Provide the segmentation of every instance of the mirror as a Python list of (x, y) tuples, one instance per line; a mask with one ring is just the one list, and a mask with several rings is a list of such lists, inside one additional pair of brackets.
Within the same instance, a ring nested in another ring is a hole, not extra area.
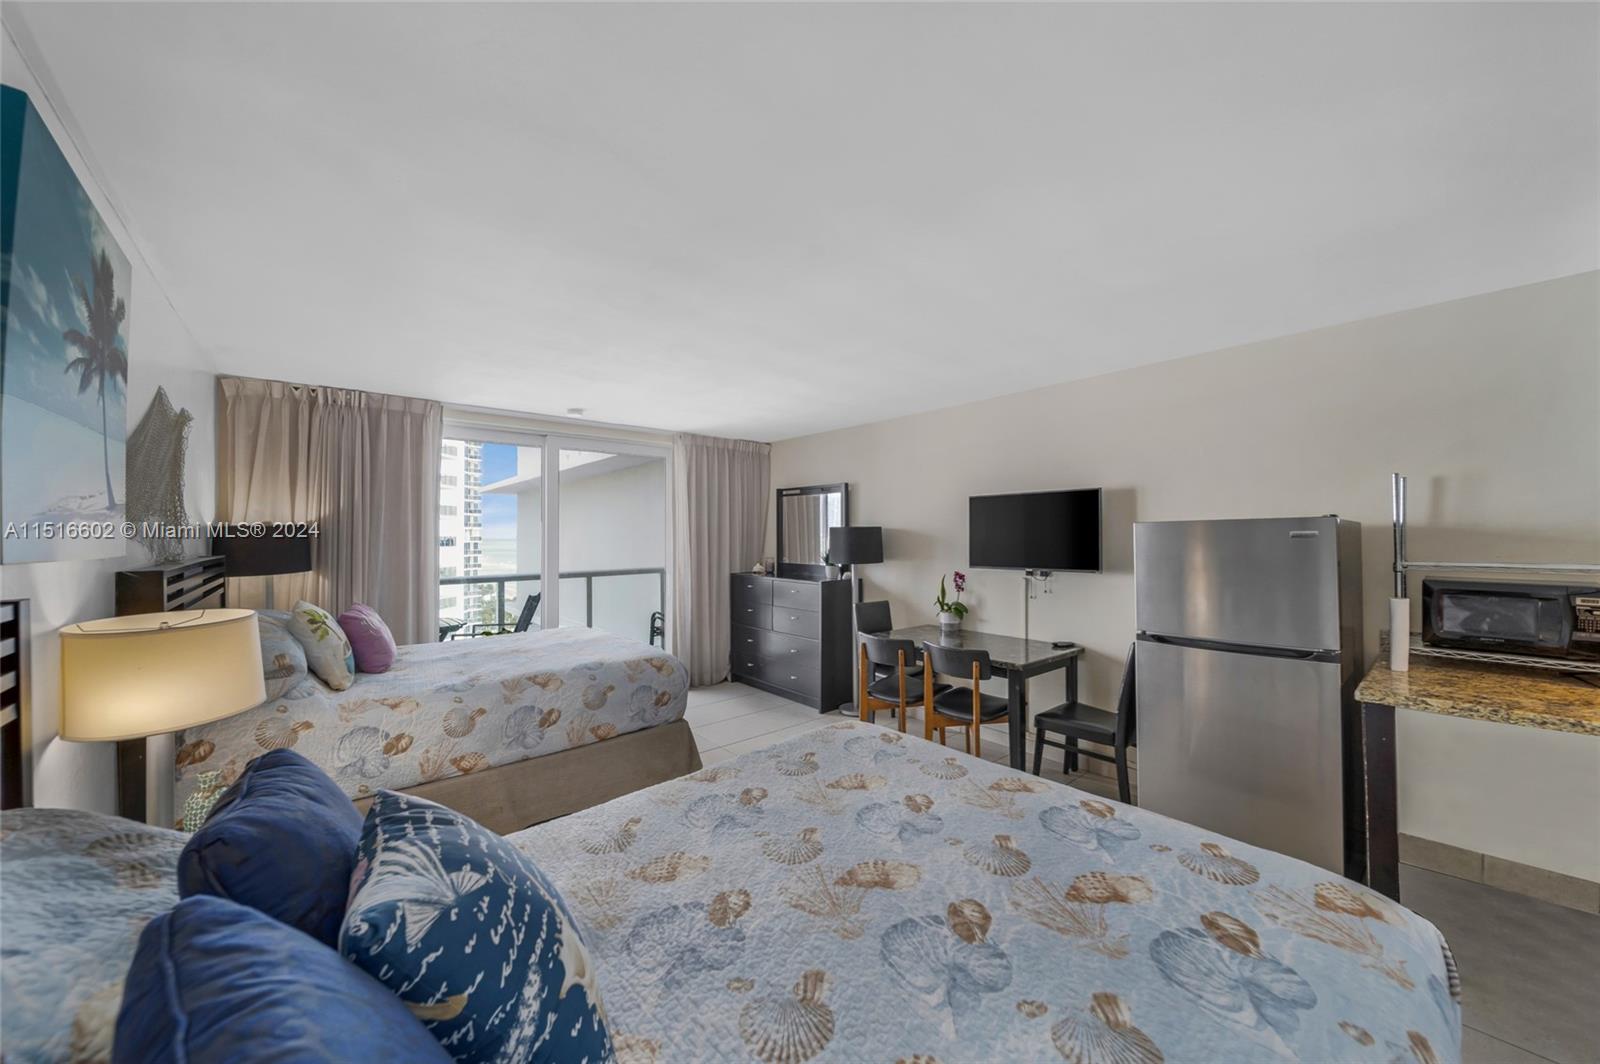
[(824, 557), (830, 528), (848, 525), (848, 485), (842, 483), (777, 489), (777, 576), (820, 580), (826, 576)]

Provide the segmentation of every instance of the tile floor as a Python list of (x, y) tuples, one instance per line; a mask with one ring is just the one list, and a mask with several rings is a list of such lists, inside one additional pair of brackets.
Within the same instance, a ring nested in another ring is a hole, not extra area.
[[(1453, 947), (1463, 982), (1463, 1064), (1600, 1064), (1600, 916), (1579, 912), (1405, 864), (1401, 876), (1402, 902), (1437, 925)], [(758, 749), (840, 719), (740, 684), (727, 683), (691, 691), (686, 715), (707, 765)], [(1044, 775), (1103, 796), (1116, 797), (1113, 779), (1081, 772), (1062, 778), (1060, 753), (1046, 750)], [(1006, 761), (1005, 728), (991, 725), (984, 730), (983, 754), (989, 761)], [(960, 750), (963, 741), (952, 732), (948, 744)], [(880, 723), (890, 723), (887, 714), (879, 714)]]

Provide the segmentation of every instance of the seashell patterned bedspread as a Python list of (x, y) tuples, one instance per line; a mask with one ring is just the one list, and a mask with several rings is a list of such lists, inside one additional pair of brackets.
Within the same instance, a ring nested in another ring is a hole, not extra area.
[(181, 732), (176, 745), (176, 808), (180, 810), (206, 770), (220, 770), (220, 787), (230, 783), (250, 760), (268, 750), (290, 746), (324, 768), (353, 799), (387, 788), (396, 790), (540, 756), (677, 720), (685, 711), (689, 676), (683, 662), (659, 649), (591, 628), (557, 629), (401, 647), (395, 664), (384, 674), (359, 674), (351, 688), (336, 693), (312, 676), (284, 695), (236, 716)]
[(1446, 944), (1430, 922), (1329, 871), (874, 726), (844, 721), (509, 837), (550, 875), (583, 927), (622, 1064), (655, 1061), (1061, 1060), (1084, 1064), (1267, 1060), (1448, 1062), (1460, 1060), (1459, 989)]
[(71, 1061), (109, 1061), (125, 975), (144, 924), (177, 903), (176, 865), (187, 836), (108, 815), (67, 809), (12, 809), (0, 814), (0, 936), (4, 957), (0, 970), (0, 1057), (10, 1064), (41, 1064)]

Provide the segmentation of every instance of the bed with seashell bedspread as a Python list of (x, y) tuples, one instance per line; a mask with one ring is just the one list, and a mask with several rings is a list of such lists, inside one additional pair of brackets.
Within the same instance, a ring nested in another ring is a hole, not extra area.
[(1459, 989), (1447, 946), (1433, 925), (1385, 898), (1320, 868), (874, 726), (845, 721), (509, 837), (549, 874), (583, 926), (621, 1061), (992, 1060), (1065, 1060), (1080, 1064), (1263, 1060), (1447, 1062), (1460, 1059)]
[[(219, 791), (233, 781), (246, 763), (267, 750), (291, 747), (325, 769), (353, 799), (375, 794), (378, 789), (405, 790), (561, 752), (682, 719), (687, 704), (688, 674), (680, 659), (638, 642), (585, 627), (557, 629), (401, 647), (393, 667), (381, 674), (360, 673), (349, 689), (335, 692), (312, 675), (280, 697), (238, 715), (180, 733), (176, 748), (176, 808), (183, 809), (189, 796), (206, 784)], [(208, 770), (218, 770), (217, 778), (201, 781)]]
[(138, 935), (148, 920), (177, 904), (176, 865), (187, 836), (173, 830), (147, 826), (118, 817), (78, 810), (21, 808), (0, 812), (0, 945), (0, 1057), (12, 1064), (110, 1061), (113, 1032), (127, 971)]

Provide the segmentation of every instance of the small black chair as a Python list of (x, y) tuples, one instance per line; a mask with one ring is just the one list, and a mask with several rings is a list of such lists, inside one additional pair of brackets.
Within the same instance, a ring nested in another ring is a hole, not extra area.
[(461, 627), (448, 633), (448, 639), (453, 640), (460, 638), (472, 638), (526, 632), (530, 627), (542, 598), (542, 592), (530, 595), (524, 602), (514, 626), (509, 629), (503, 624), (474, 624)]
[[(941, 745), (948, 725), (963, 728), (968, 753), (981, 758), (981, 724), (1007, 717), (1008, 699), (981, 692), (980, 682), (992, 676), (992, 663), (988, 651), (946, 647), (926, 641), (924, 645), (924, 737), (931, 741), (935, 730), (939, 731)], [(960, 685), (943, 686), (935, 683), (935, 675), (970, 678), (971, 688)]]
[[(855, 622), (858, 635), (883, 635), (893, 630), (891, 605), (887, 600), (855, 603)], [(922, 668), (920, 650), (908, 655), (907, 679), (919, 688), (922, 682)], [(886, 666), (874, 661), (869, 683), (895, 675), (892, 660)]]
[[(1136, 745), (1136, 702), (1135, 665), (1136, 643), (1127, 654), (1116, 713), (1112, 713), (1078, 702), (1061, 704), (1038, 713), (1034, 718), (1035, 738), (1033, 774), (1041, 775), (1043, 747), (1048, 746), (1064, 751), (1064, 771), (1076, 771), (1078, 754), (1116, 764), (1119, 800), (1131, 804), (1131, 791), (1127, 759), (1127, 747)], [(1078, 747), (1079, 740), (1112, 747), (1114, 752), (1110, 755)], [(1065, 741), (1059, 743), (1046, 741), (1046, 733), (1060, 734)]]
[[(860, 638), (859, 672), (857, 704), (861, 721), (870, 722), (877, 710), (887, 709), (897, 718), (900, 732), (906, 732), (906, 709), (925, 704), (921, 653), (914, 642), (908, 639), (894, 639), (862, 632)], [(889, 673), (870, 679), (885, 667)], [(946, 685), (937, 685), (936, 691), (943, 691)]]
[(855, 613), (856, 630), (861, 633), (880, 635), (893, 629), (891, 605), (887, 600), (857, 602), (854, 607)]

